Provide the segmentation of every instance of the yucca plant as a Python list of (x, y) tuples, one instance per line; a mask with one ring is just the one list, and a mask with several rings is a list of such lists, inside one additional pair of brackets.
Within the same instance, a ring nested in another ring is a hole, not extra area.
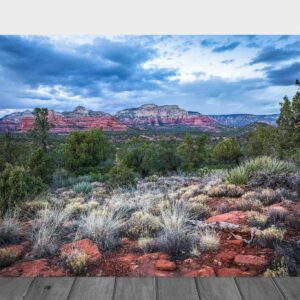
[(295, 173), (297, 169), (296, 165), (290, 162), (284, 161), (278, 159), (265, 156), (256, 158), (245, 161), (242, 165), (235, 168), (229, 171), (225, 178), (227, 182), (235, 184), (246, 184), (251, 176), (256, 173), (262, 171), (268, 172), (274, 175), (286, 174), (290, 174)]
[(91, 183), (83, 181), (78, 183), (73, 186), (73, 190), (77, 193), (81, 193), (86, 194), (90, 193), (92, 189), (92, 187)]

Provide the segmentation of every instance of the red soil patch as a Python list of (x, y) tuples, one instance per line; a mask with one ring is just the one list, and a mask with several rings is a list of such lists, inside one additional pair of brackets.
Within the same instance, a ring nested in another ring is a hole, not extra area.
[(211, 217), (206, 220), (207, 223), (214, 222), (226, 222), (238, 225), (242, 225), (247, 223), (247, 213), (240, 211), (232, 211), (227, 213), (214, 216)]

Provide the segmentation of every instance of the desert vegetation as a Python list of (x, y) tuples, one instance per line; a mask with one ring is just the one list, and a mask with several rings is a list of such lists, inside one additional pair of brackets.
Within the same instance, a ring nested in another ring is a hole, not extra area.
[(74, 275), (99, 276), (258, 276), (300, 276), (300, 247), (299, 222), (300, 176), (299, 172), (300, 158), (299, 112), (300, 95), (299, 91), (291, 101), (284, 97), (276, 128), (259, 125), (246, 136), (219, 138), (198, 132), (187, 133), (184, 137), (162, 133), (153, 140), (131, 135), (121, 141), (112, 141), (108, 135), (97, 129), (71, 133), (67, 136), (56, 136), (49, 133), (53, 125), (48, 121), (48, 109), (36, 109), (34, 128), (28, 135), (14, 135), (7, 133), (0, 138), (0, 276), (70, 276)]

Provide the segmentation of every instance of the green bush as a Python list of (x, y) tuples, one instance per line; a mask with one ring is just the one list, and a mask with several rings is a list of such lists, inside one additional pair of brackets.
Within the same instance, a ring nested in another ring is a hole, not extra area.
[(122, 166), (121, 164), (113, 166), (108, 174), (108, 182), (109, 186), (113, 188), (120, 187), (134, 186), (136, 184), (136, 180), (138, 176), (133, 170), (123, 165)]
[(242, 154), (239, 142), (236, 139), (232, 138), (226, 138), (221, 141), (215, 146), (214, 150), (214, 154), (215, 158), (219, 161), (226, 162), (238, 162)]
[(73, 190), (77, 193), (81, 193), (86, 194), (90, 193), (92, 189), (92, 187), (91, 183), (82, 181), (78, 183), (73, 186)]
[(225, 178), (227, 182), (235, 184), (247, 184), (247, 183), (251, 176), (258, 172), (263, 171), (276, 175), (287, 174), (291, 174), (297, 171), (297, 167), (292, 163), (265, 156), (264, 156), (246, 161), (242, 165), (235, 168), (229, 171)]
[(11, 210), (20, 204), (27, 199), (35, 196), (45, 189), (46, 185), (43, 183), (41, 178), (32, 176), (30, 170), (25, 168), (22, 166), (14, 166), (7, 164), (4, 170), (0, 175), (0, 209), (1, 213), (5, 213), (7, 210)]
[(95, 129), (88, 131), (78, 131), (70, 133), (66, 141), (66, 144), (64, 150), (64, 165), (67, 170), (75, 174), (86, 174), (99, 168), (106, 163), (107, 163), (112, 154), (112, 147), (111, 145), (104, 135), (101, 130)]

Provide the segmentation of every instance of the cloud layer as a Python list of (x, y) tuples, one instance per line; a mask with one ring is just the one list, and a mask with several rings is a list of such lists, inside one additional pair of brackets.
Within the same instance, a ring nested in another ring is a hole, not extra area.
[(84, 105), (90, 108), (112, 113), (124, 108), (140, 105), (145, 103), (176, 104), (188, 110), (196, 110), (206, 114), (239, 113), (273, 113), (278, 111), (278, 103), (285, 94), (292, 95), (296, 89), (294, 85), (295, 78), (300, 78), (300, 37), (296, 36), (73, 36), (0, 36), (0, 116), (12, 111), (44, 106), (58, 110), (71, 110), (77, 105)]

